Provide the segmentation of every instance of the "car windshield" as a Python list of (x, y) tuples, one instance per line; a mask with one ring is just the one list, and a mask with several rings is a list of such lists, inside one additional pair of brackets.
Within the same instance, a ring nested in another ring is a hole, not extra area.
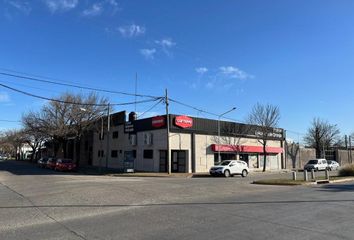
[(224, 161), (222, 162), (218, 165), (225, 166), (230, 165), (228, 164), (232, 161)]
[(331, 160), (327, 160), (327, 163), (330, 164), (333, 162)]
[(317, 164), (318, 162), (318, 160), (311, 160), (307, 163), (310, 164)]

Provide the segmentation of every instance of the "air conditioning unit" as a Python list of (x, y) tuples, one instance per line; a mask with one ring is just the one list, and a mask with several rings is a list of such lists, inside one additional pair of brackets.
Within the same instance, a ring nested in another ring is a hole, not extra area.
[(150, 133), (144, 133), (144, 145), (152, 145), (153, 143), (153, 135)]
[(130, 135), (130, 140), (129, 138), (130, 142), (130, 145), (135, 146), (137, 142), (137, 140), (136, 135)]

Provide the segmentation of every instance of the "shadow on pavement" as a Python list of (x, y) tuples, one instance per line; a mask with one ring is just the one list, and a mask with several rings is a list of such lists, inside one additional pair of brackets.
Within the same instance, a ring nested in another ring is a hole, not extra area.
[(25, 161), (6, 160), (4, 161), (0, 161), (0, 172), (5, 171), (10, 173), (14, 175), (88, 175), (87, 173), (83, 172), (58, 172), (50, 169), (40, 168), (38, 167), (36, 163), (33, 163)]
[(338, 192), (354, 192), (354, 183), (349, 183), (351, 184), (335, 184), (325, 185), (320, 188), (319, 191), (323, 191)]

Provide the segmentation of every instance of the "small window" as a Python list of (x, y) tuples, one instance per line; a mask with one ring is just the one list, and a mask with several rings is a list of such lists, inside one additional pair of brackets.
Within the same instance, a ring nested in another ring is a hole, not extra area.
[(98, 153), (98, 157), (103, 157), (104, 155), (104, 151), (103, 150), (99, 150)]
[(118, 137), (118, 131), (114, 131), (112, 134), (112, 138), (114, 139), (117, 139)]
[(147, 159), (152, 159), (153, 157), (153, 150), (144, 150), (143, 155), (144, 158)]
[(116, 150), (112, 150), (111, 153), (111, 157), (113, 158), (117, 158), (118, 156), (118, 151)]

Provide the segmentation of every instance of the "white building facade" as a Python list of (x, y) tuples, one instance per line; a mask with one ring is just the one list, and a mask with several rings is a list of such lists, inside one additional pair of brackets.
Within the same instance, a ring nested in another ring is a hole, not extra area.
[[(246, 161), (251, 169), (263, 169), (263, 148), (258, 139), (257, 133), (260, 129), (255, 126), (237, 123), (184, 116), (169, 114), (170, 127), (168, 132), (166, 115), (143, 119), (135, 120), (134, 116), (130, 116), (130, 121), (124, 122), (125, 112), (115, 113), (119, 120), (111, 126), (109, 134), (105, 133), (102, 140), (100, 131), (93, 134), (92, 165), (122, 170), (130, 168), (135, 171), (158, 172), (168, 172), (167, 154), (169, 150), (171, 158), (171, 171), (189, 173), (208, 172), (209, 168), (219, 161), (219, 154), (221, 160), (232, 159), (240, 159)], [(285, 168), (284, 150), (285, 134), (283, 129), (275, 128), (271, 132), (267, 141), (267, 169), (280, 169)], [(220, 139), (218, 129), (218, 124), (220, 124)]]

